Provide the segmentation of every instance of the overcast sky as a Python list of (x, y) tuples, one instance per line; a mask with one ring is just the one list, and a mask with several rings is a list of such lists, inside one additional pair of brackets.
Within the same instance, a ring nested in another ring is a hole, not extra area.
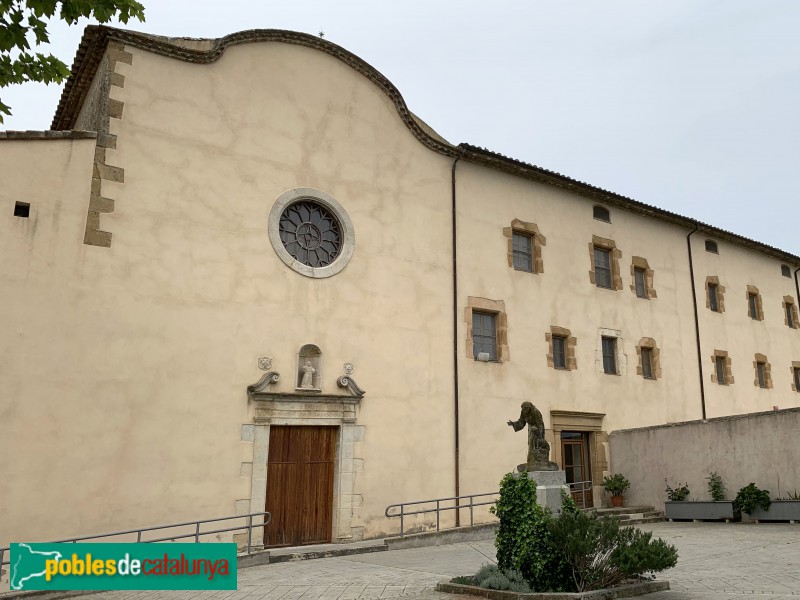
[[(796, 178), (800, 169), (800, 0), (530, 0), (460, 1), (300, 0), (144, 0), (147, 21), (128, 23), (129, 28), (170, 36), (217, 37), (243, 29), (280, 28), (318, 34), (360, 56), (387, 76), (401, 91), (410, 109), (451, 142), (477, 145), (800, 254), (797, 231), (800, 218)], [(60, 94), (58, 86), (28, 85), (2, 90), (2, 99), (15, 113), (5, 121), (5, 129), (48, 129)], [(57, 26), (52, 29), (52, 52), (71, 65), (84, 24), (75, 27)]]

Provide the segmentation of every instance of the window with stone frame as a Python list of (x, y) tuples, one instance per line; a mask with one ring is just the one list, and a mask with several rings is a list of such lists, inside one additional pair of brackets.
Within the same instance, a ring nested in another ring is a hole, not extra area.
[(656, 341), (652, 338), (642, 338), (636, 348), (639, 361), (637, 368), (637, 373), (646, 379), (655, 380), (661, 379), (662, 375), (660, 361), (660, 350), (657, 346)]
[(783, 301), (784, 321), (787, 326), (794, 329), (800, 328), (800, 319), (798, 319), (798, 309), (792, 296), (784, 296)]
[(712, 240), (706, 240), (705, 243), (705, 247), (706, 251), (711, 253), (718, 254), (718, 243)]
[(782, 276), (789, 278), (791, 278), (791, 270), (789, 266), (789, 265), (784, 264), (782, 265), (781, 266), (781, 272)]
[(792, 381), (792, 391), (800, 392), (800, 362), (794, 360), (791, 367)]
[(503, 233), (507, 240), (507, 262), (509, 267), (515, 270), (537, 274), (544, 273), (543, 265), (542, 249), (546, 244), (546, 239), (539, 231), (538, 227), (535, 223), (525, 222), (519, 219), (514, 219), (509, 227), (503, 228)]
[(504, 301), (475, 297), (468, 297), (467, 306), (465, 310), (465, 322), (467, 330), (466, 349), (466, 357), (477, 360), (479, 352), (487, 352), (491, 362), (503, 362), (509, 360), (509, 352), (507, 332), (508, 328)]
[(721, 313), (725, 312), (725, 307), (724, 296), (726, 288), (719, 283), (719, 278), (715, 276), (709, 276), (706, 280), (706, 300), (707, 298), (706, 307), (713, 311)]
[(654, 272), (650, 267), (648, 262), (645, 258), (634, 256), (631, 263), (631, 272), (632, 278), (631, 291), (635, 293), (638, 298), (647, 299), (657, 298), (657, 294), (653, 286)]
[(622, 290), (622, 281), (619, 263), (621, 257), (621, 253), (617, 248), (614, 240), (593, 236), (592, 241), (589, 245), (590, 259), (591, 269), (589, 274), (591, 283), (600, 288), (615, 290)]
[(577, 341), (569, 329), (557, 326), (551, 326), (550, 331), (545, 334), (545, 341), (548, 342), (548, 352), (546, 356), (548, 368), (549, 367), (559, 370), (577, 370), (576, 349)]
[(730, 385), (734, 383), (734, 378), (732, 374), (732, 369), (731, 360), (727, 351), (715, 350), (711, 358), (713, 369), (711, 377), (712, 382), (722, 385)]
[(762, 297), (757, 287), (748, 285), (746, 294), (748, 315), (752, 320), (763, 321), (764, 319)]
[(771, 366), (766, 356), (756, 352), (753, 363), (755, 373), (754, 386), (764, 389), (771, 389), (773, 386), (771, 375)]

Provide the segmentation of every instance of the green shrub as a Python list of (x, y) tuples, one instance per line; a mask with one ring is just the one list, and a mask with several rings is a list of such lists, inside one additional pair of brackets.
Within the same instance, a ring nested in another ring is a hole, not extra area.
[(566, 563), (572, 585), (571, 591), (583, 592), (614, 586), (629, 578), (670, 568), (677, 563), (677, 550), (661, 540), (651, 540), (652, 535), (633, 528), (620, 529), (618, 520), (613, 518), (599, 520), (596, 515), (580, 511), (576, 513), (563, 513), (551, 522), (550, 537), (556, 551)]
[(497, 590), (506, 590), (521, 593), (529, 593), (532, 591), (521, 573), (513, 570), (505, 572), (501, 571), (496, 565), (484, 565), (475, 576), (475, 584), (483, 588)]
[(676, 488), (672, 488), (668, 482), (666, 478), (665, 480), (666, 487), (665, 490), (667, 494), (668, 500), (673, 501), (683, 501), (689, 496), (690, 492), (687, 484), (682, 485), (678, 483)]
[(571, 494), (565, 492), (562, 488), (561, 493), (561, 512), (576, 513), (579, 511), (577, 504)]
[(497, 551), (497, 566), (501, 572), (520, 571), (532, 589), (542, 592), (547, 591), (563, 591), (569, 583), (561, 556), (554, 550), (549, 533), (552, 518), (549, 511), (536, 503), (536, 483), (527, 477), (527, 473), (522, 473), (516, 477), (510, 473), (505, 476), (500, 485), (500, 497), (495, 505), (489, 510), (500, 519), (495, 541)]
[(715, 472), (710, 472), (706, 479), (708, 483), (708, 489), (713, 501), (721, 501), (725, 499), (726, 488), (722, 482), (721, 476)]
[(630, 487), (630, 481), (621, 474), (617, 473), (612, 476), (605, 476), (602, 483), (603, 487), (613, 496), (622, 496), (626, 490)]
[(769, 491), (760, 489), (753, 483), (751, 483), (740, 489), (736, 497), (733, 502), (733, 506), (734, 510), (739, 510), (749, 515), (754, 511), (757, 506), (760, 506), (762, 510), (768, 510), (771, 503), (769, 495)]

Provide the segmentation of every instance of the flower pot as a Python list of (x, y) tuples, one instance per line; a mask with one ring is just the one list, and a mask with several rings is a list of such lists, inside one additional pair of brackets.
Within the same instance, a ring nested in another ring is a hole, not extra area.
[(725, 520), (726, 522), (739, 519), (741, 515), (738, 511), (734, 511), (732, 501), (667, 501), (665, 504), (665, 515), (668, 520)]
[(800, 521), (800, 501), (794, 500), (773, 500), (768, 510), (764, 511), (758, 506), (749, 517), (754, 521), (783, 521), (796, 522)]
[(612, 507), (622, 507), (623, 505), (624, 498), (620, 495), (621, 496), (611, 496), (611, 501)]

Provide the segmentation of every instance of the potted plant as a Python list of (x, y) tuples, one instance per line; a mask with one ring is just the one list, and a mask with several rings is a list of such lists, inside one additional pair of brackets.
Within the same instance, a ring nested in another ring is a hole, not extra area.
[(755, 521), (787, 521), (791, 523), (795, 523), (800, 522), (800, 492), (796, 491), (790, 492), (784, 496), (777, 498), (770, 503), (768, 510), (764, 510), (757, 505), (749, 516)]
[(673, 489), (665, 479), (667, 496), (669, 501), (665, 502), (665, 516), (670, 520), (691, 520), (695, 521), (712, 520), (722, 520), (729, 522), (740, 518), (740, 513), (734, 506), (733, 501), (725, 500), (726, 489), (719, 474), (712, 472), (706, 477), (707, 488), (712, 501), (685, 500), (690, 492), (687, 484), (679, 484)]
[(740, 489), (734, 501), (734, 505), (749, 516), (755, 521), (764, 520), (770, 520), (771, 516), (766, 514), (770, 509), (772, 503), (769, 494), (769, 490), (760, 489), (752, 482)]
[(621, 474), (618, 473), (611, 476), (605, 476), (602, 484), (606, 491), (611, 494), (611, 503), (613, 507), (622, 507), (624, 499), (623, 496), (624, 492), (630, 487), (630, 481)]

